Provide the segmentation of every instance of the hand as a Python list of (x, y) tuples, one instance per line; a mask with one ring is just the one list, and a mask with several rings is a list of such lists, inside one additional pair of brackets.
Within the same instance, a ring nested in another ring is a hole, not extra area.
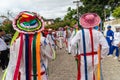
[(116, 46), (120, 47), (120, 43)]

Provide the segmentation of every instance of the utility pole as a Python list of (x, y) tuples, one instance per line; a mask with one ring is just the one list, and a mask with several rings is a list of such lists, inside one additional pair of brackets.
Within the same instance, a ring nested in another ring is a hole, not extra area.
[(79, 3), (82, 1), (78, 0), (77, 1), (73, 1), (73, 3), (76, 3), (77, 9), (77, 15), (78, 25), (79, 27)]
[(79, 3), (82, 1), (78, 0), (80, 1), (73, 1), (73, 3), (76, 3), (77, 9), (77, 17), (79, 20)]

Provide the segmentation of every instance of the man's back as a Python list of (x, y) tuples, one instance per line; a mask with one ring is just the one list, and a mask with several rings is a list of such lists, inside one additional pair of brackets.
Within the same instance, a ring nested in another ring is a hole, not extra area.
[[(92, 36), (93, 34), (93, 39), (94, 51), (97, 52), (98, 50), (99, 45), (104, 46), (101, 48), (108, 48), (108, 45), (106, 40), (102, 33), (96, 30), (92, 29), (92, 34), (93, 32)], [(71, 42), (72, 48), (76, 48), (75, 47), (78, 42), (79, 50), (78, 52), (81, 53), (85, 52), (82, 50), (84, 50), (83, 47), (83, 41), (82, 30), (79, 30), (74, 38), (73, 38)], [(86, 46), (85, 44), (86, 48), (86, 52), (91, 52), (92, 50), (91, 46), (92, 46), (91, 42), (91, 38), (89, 29), (84, 29), (85, 38), (85, 42)]]

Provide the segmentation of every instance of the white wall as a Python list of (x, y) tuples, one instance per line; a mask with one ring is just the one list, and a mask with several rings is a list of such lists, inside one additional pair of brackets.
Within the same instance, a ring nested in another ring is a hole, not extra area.
[(113, 20), (104, 22), (105, 32), (104, 30), (104, 34), (106, 37), (107, 27), (109, 24), (111, 26), (111, 30), (115, 31), (115, 27), (118, 26), (120, 26), (120, 19), (117, 19)]

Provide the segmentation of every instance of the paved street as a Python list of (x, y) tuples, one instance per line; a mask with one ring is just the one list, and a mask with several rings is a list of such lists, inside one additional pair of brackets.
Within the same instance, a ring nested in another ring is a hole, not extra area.
[[(73, 56), (72, 55), (68, 55), (64, 49), (60, 50), (57, 50), (57, 56), (56, 60), (52, 61), (50, 59), (49, 64), (49, 80), (76, 80), (76, 73), (77, 75), (76, 66), (76, 61), (75, 61)], [(103, 74), (104, 80), (120, 80), (120, 62), (116, 61), (118, 60), (113, 59), (113, 57), (106, 57), (102, 62)], [(1, 80), (2, 72), (0, 68), (0, 80)]]

